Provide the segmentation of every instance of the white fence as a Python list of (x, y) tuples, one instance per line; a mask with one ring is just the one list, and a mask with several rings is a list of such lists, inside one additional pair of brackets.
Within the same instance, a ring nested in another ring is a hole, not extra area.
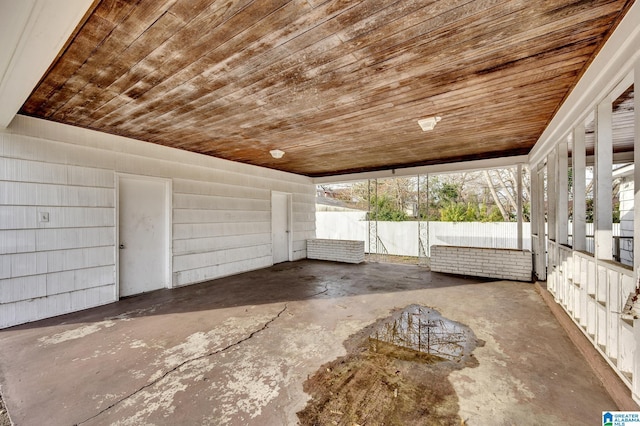
[[(517, 222), (428, 222), (428, 234), (424, 229), (422, 235), (424, 246), (442, 245), (496, 248), (517, 248)], [(365, 250), (369, 250), (369, 223), (366, 219), (366, 212), (316, 212), (316, 238), (328, 239), (360, 240), (365, 242)], [(419, 238), (420, 232), (419, 225), (426, 228), (427, 223), (414, 221), (394, 222), (379, 221), (376, 223), (378, 240), (384, 245), (388, 254), (410, 256), (419, 256)], [(530, 223), (523, 223), (523, 249), (531, 250), (530, 229)], [(428, 242), (424, 241), (428, 236)]]

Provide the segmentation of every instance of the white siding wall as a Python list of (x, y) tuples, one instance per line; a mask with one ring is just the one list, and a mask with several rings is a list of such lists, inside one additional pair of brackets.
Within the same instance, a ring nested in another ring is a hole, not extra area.
[[(315, 187), (308, 178), (208, 157), (156, 145), (24, 117), (18, 116), (7, 130), (0, 131), (0, 328), (113, 302), (116, 296), (116, 232), (115, 177), (117, 172), (169, 178), (173, 180), (173, 286), (186, 285), (271, 265), (271, 191), (292, 193), (293, 260), (306, 258), (306, 240), (315, 237)], [(41, 212), (50, 214), (48, 223), (40, 220)]]

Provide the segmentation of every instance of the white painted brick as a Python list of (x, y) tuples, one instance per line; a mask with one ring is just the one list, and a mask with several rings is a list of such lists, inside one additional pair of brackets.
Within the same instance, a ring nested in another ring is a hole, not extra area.
[(467, 275), (475, 275), (495, 278), (514, 279), (529, 281), (531, 277), (531, 253), (515, 250), (509, 250), (474, 248), (437, 246), (432, 246), (431, 269), (436, 272), (457, 273)]
[(326, 240), (328, 239), (311, 239), (307, 241), (307, 258), (314, 259), (355, 263), (360, 263), (364, 261), (364, 241)]

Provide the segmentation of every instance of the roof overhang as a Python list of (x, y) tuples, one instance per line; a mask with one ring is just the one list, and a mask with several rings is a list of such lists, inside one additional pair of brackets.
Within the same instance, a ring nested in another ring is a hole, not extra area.
[[(537, 141), (528, 157), (528, 163), (535, 165), (544, 163), (547, 155), (561, 140), (568, 140), (572, 137), (571, 133), (576, 126), (587, 118), (596, 108), (598, 104), (606, 100), (612, 102), (634, 82), (634, 66), (640, 59), (640, 3), (636, 2), (631, 7), (621, 22), (597, 55)], [(618, 156), (623, 162), (633, 159), (623, 154)]]

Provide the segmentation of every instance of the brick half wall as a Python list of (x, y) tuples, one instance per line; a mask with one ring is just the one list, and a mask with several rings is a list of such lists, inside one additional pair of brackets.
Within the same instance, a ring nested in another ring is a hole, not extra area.
[(484, 248), (472, 247), (446, 246), (435, 245), (431, 247), (431, 271), (436, 272), (511, 280), (530, 282), (532, 278), (532, 253), (528, 250)]
[(362, 263), (364, 260), (364, 241), (350, 240), (315, 239), (309, 239), (307, 242), (307, 258), (311, 259), (333, 261), (349, 263)]

